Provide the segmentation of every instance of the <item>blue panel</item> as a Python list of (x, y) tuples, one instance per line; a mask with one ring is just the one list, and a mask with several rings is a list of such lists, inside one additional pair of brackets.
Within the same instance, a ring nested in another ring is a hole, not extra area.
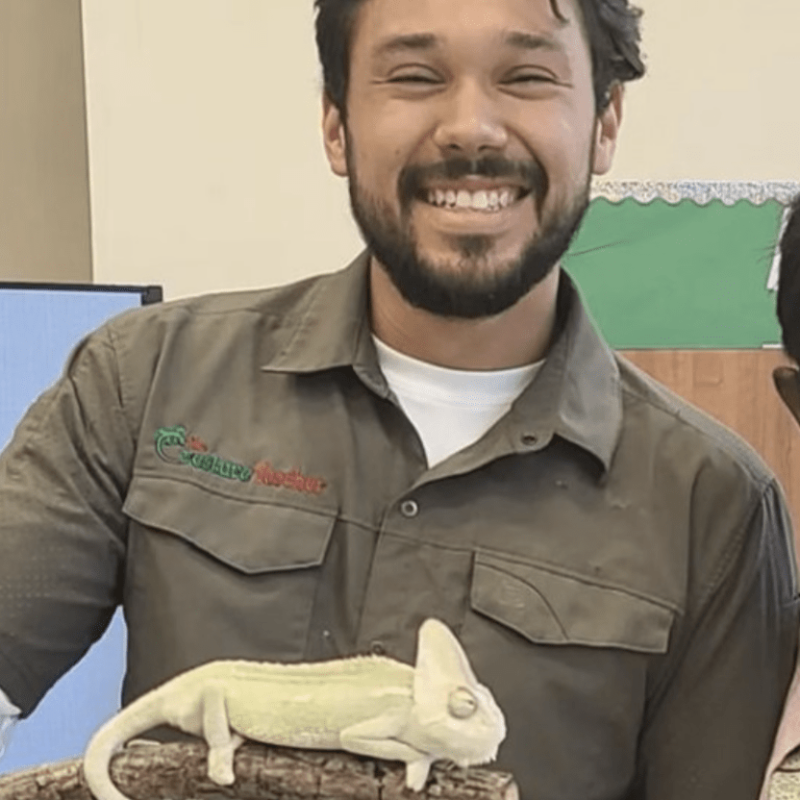
[(70, 351), (82, 337), (111, 317), (123, 311), (140, 305), (141, 297), (138, 293), (121, 293), (48, 289), (0, 289), (0, 431), (0, 449), (8, 443), (14, 427), (32, 401), (60, 375)]
[[(99, 291), (60, 289), (0, 288), (0, 449), (7, 444), (17, 423), (30, 403), (60, 375), (70, 352), (83, 336), (114, 315), (141, 304), (140, 292)], [(81, 662), (59, 681), (30, 718), (19, 723), (12, 733), (10, 744), (0, 764), (0, 772), (11, 772), (25, 767), (77, 756), (82, 753), (92, 733), (118, 708), (124, 667), (125, 633), (122, 617), (118, 612), (106, 633)]]

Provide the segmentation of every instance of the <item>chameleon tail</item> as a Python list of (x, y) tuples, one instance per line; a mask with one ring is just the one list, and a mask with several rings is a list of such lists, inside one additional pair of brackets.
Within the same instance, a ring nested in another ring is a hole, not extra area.
[(91, 792), (97, 800), (131, 800), (118, 790), (111, 778), (109, 768), (112, 757), (128, 741), (154, 726), (147, 721), (151, 718), (153, 708), (158, 708), (158, 700), (154, 700), (152, 696), (147, 695), (135, 701), (106, 723), (94, 734), (87, 747), (83, 761), (83, 771), (86, 782)]

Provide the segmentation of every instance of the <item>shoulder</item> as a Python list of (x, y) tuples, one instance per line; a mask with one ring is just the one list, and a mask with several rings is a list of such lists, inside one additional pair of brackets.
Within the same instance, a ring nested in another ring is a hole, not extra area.
[(625, 464), (620, 472), (652, 498), (657, 514), (662, 515), (667, 529), (674, 533), (685, 530), (687, 537), (677, 536), (673, 542), (694, 564), (694, 574), (708, 586), (715, 584), (746, 549), (754, 560), (765, 552), (781, 553), (792, 561), (792, 527), (787, 504), (777, 478), (761, 456), (743, 437), (655, 380), (617, 353), (625, 421), (618, 453)]
[(272, 353), (277, 352), (290, 340), (316, 298), (323, 293), (332, 276), (324, 274), (283, 286), (265, 289), (212, 294), (182, 299), (131, 310), (112, 318), (88, 338), (104, 343), (113, 351), (121, 374), (135, 375), (140, 378), (153, 373), (163, 359), (176, 359), (208, 365), (224, 360), (232, 350), (243, 347), (257, 349), (257, 358), (268, 359)]
[(691, 465), (714, 467), (719, 474), (752, 487), (754, 491), (761, 491), (775, 482), (775, 476), (756, 450), (737, 433), (650, 376), (623, 356), (616, 352), (615, 357), (620, 372), (620, 384), (627, 427), (635, 435), (654, 448), (662, 457), (685, 469)]
[(256, 319), (278, 319), (285, 323), (290, 322), (294, 316), (302, 315), (312, 298), (323, 289), (331, 275), (319, 275), (286, 285), (264, 289), (203, 295), (152, 305), (126, 312), (114, 318), (106, 324), (112, 336), (131, 336), (154, 330), (164, 334), (172, 330), (189, 326), (198, 329), (218, 326), (222, 321), (226, 326), (249, 325)]
[(787, 503), (775, 475), (755, 449), (738, 434), (676, 394), (617, 353), (623, 408), (623, 428), (612, 471), (623, 490), (629, 491), (647, 507), (665, 563), (682, 565), (673, 575), (674, 584), (671, 593), (694, 610), (728, 580), (733, 580), (744, 571), (762, 571), (775, 576), (787, 599), (794, 597), (794, 556), (792, 526)]
[(314, 277), (276, 288), (206, 295), (143, 307), (118, 315), (87, 336), (75, 350), (69, 368), (82, 386), (109, 385), (124, 409), (133, 430), (137, 430), (153, 390), (159, 386), (163, 404), (170, 397), (204, 392), (219, 393), (227, 386), (226, 395), (235, 394), (232, 382), (253, 381), (259, 366), (267, 363), (291, 341), (318, 296), (323, 295), (333, 274)]

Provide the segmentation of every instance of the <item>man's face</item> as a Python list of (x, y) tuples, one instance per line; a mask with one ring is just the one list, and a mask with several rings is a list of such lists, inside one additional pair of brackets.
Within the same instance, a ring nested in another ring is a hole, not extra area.
[(369, 248), (409, 303), (444, 316), (479, 317), (495, 315), (511, 306), (548, 274), (567, 247), (587, 207), (590, 177), (609, 168), (619, 119), (618, 96), (598, 121), (595, 108), (590, 55), (574, 0), (558, 0), (566, 24), (556, 17), (548, 0), (367, 0), (359, 11), (352, 44), (346, 125), (337, 109), (326, 103), (325, 126), (327, 152), (336, 173), (348, 176), (353, 212)]

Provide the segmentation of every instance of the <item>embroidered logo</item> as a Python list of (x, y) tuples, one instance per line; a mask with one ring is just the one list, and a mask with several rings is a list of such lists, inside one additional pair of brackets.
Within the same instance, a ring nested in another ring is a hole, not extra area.
[(305, 476), (296, 469), (287, 472), (275, 470), (269, 462), (261, 461), (254, 467), (255, 481), (261, 485), (279, 487), (310, 494), (320, 494), (327, 488), (324, 480), (318, 478)]
[(253, 473), (251, 468), (222, 458), (214, 454), (184, 450), (181, 454), (181, 462), (201, 471), (216, 475), (228, 480), (237, 480), (243, 482), (249, 482)]
[(181, 457), (176, 453), (175, 448), (183, 448), (186, 444), (186, 430), (184, 426), (162, 427), (155, 433), (155, 446), (156, 452), (161, 459), (170, 463), (178, 463)]
[(155, 450), (160, 459), (168, 463), (186, 466), (228, 480), (246, 483), (252, 481), (260, 485), (291, 490), (303, 493), (318, 495), (323, 493), (328, 485), (323, 479), (305, 475), (297, 469), (286, 471), (276, 470), (268, 461), (259, 461), (254, 468), (222, 457), (213, 453), (201, 438), (187, 433), (185, 426), (160, 427), (155, 434)]

